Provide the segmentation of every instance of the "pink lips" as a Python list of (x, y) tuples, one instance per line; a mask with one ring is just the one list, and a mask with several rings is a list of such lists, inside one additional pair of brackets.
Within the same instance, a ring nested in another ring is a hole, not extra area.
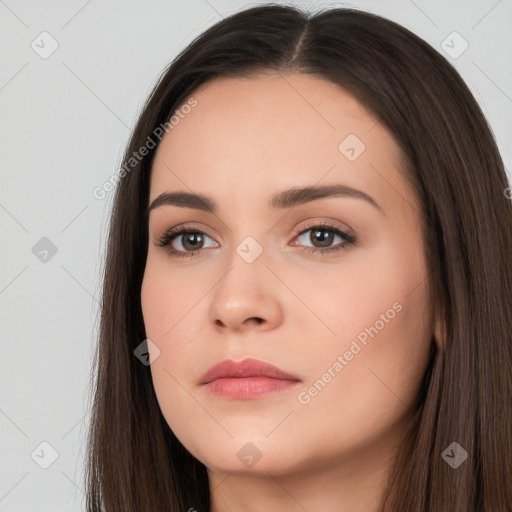
[(299, 378), (283, 371), (272, 365), (252, 358), (248, 358), (238, 362), (231, 360), (225, 360), (212, 366), (201, 378), (200, 383), (208, 391), (217, 396), (232, 399), (251, 399), (284, 390), (296, 385), (301, 382)]

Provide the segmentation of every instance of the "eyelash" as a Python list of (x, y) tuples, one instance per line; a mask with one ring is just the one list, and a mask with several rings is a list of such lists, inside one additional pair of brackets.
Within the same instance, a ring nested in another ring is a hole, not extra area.
[[(341, 230), (336, 226), (326, 223), (320, 223), (309, 227), (297, 233), (295, 237), (298, 237), (309, 231), (314, 230), (328, 231), (340, 236), (344, 240), (341, 244), (334, 247), (325, 248), (307, 247), (301, 246), (301, 249), (311, 253), (315, 253), (319, 252), (322, 254), (339, 252), (344, 250), (349, 247), (353, 246), (357, 241), (355, 237)], [(155, 245), (163, 248), (170, 247), (167, 252), (170, 256), (177, 257), (192, 257), (198, 255), (202, 249), (191, 251), (180, 251), (173, 249), (170, 245), (172, 241), (180, 235), (194, 233), (199, 233), (208, 236), (207, 234), (193, 226), (186, 226), (188, 227), (173, 228), (169, 230), (162, 236), (158, 240)]]

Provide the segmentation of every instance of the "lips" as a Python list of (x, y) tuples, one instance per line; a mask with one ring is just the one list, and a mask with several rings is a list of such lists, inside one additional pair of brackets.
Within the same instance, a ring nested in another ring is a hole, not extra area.
[(231, 360), (225, 360), (218, 363), (211, 367), (200, 379), (200, 384), (206, 384), (218, 379), (231, 378), (265, 377), (275, 379), (293, 381), (301, 381), (298, 377), (288, 373), (273, 365), (251, 358), (247, 358), (239, 362)]

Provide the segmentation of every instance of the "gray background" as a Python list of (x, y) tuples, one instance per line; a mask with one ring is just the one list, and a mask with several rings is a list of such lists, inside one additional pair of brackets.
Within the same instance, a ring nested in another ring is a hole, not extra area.
[[(89, 418), (87, 398), (100, 294), (100, 273), (112, 193), (102, 200), (95, 199), (91, 191), (105, 182), (119, 166), (122, 153), (137, 114), (160, 72), (193, 38), (222, 17), (249, 6), (265, 3), (222, 0), (199, 0), (164, 2), (76, 0), (47, 2), (0, 0), (0, 167), (1, 171), (0, 222), (2, 237), (0, 283), (1, 339), (2, 345), (0, 419), (1, 438), (0, 511), (76, 511), (84, 509), (82, 476), (85, 436)], [(507, 168), (512, 170), (512, 31), (512, 0), (457, 2), (414, 0), (387, 1), (321, 2), (295, 2), (310, 8), (336, 6), (357, 7), (383, 15), (411, 29), (446, 56), (442, 43), (455, 30), (470, 44), (458, 58), (449, 57), (467, 83), (488, 118)], [(32, 43), (41, 52), (51, 49), (51, 36), (59, 47), (45, 59), (31, 47)], [(41, 262), (49, 243), (47, 237), (58, 251)], [(58, 456), (52, 463), (52, 449), (42, 442), (49, 443)], [(460, 41), (454, 40), (454, 51), (461, 50)]]

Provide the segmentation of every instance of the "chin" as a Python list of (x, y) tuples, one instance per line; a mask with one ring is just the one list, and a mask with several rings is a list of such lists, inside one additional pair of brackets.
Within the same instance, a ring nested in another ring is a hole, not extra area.
[(192, 450), (187, 447), (194, 457), (201, 461), (210, 471), (247, 474), (268, 476), (268, 472), (275, 475), (288, 473), (304, 465), (304, 461), (296, 457), (298, 450), (292, 447), (287, 450), (277, 438), (272, 442), (263, 435), (259, 436), (236, 437), (223, 442), (210, 438), (212, 444), (204, 447), (195, 445), (197, 449)]

